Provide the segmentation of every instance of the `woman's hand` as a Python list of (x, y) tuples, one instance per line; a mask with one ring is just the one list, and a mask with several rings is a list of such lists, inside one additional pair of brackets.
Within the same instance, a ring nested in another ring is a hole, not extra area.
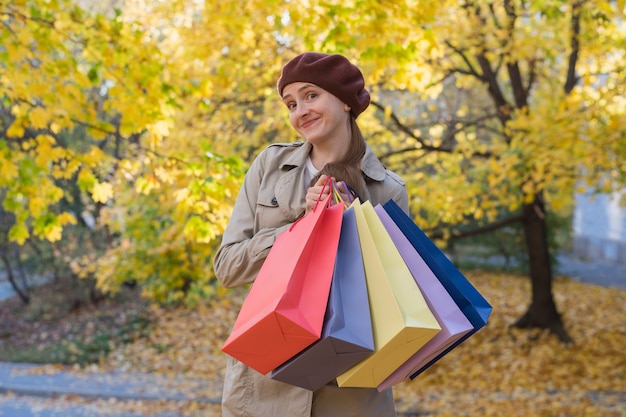
[(352, 196), (348, 188), (346, 183), (342, 181), (335, 183), (335, 185), (337, 190), (339, 194), (339, 196), (345, 207), (348, 208), (352, 202), (354, 198)]
[(328, 196), (331, 191), (331, 180), (324, 186), (325, 182), (329, 179), (327, 175), (321, 175), (317, 182), (312, 186), (308, 188), (306, 196), (306, 204), (305, 215), (313, 211), (318, 201), (322, 201)]

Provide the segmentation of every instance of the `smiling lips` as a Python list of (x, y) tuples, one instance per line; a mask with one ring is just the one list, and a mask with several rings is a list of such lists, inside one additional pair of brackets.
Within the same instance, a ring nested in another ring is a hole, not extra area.
[(314, 124), (318, 119), (319, 118), (315, 118), (307, 120), (300, 124), (300, 128), (306, 129), (307, 128)]

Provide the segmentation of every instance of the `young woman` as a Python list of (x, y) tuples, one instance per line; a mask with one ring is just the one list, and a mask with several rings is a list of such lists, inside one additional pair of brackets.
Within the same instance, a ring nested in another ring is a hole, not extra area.
[[(225, 287), (236, 287), (253, 282), (276, 237), (298, 219), (313, 209), (319, 197), (325, 198), (329, 191), (322, 187), (327, 176), (348, 183), (362, 201), (369, 200), (375, 205), (392, 199), (408, 213), (408, 198), (405, 184), (402, 179), (384, 167), (365, 142), (356, 121), (357, 116), (369, 106), (370, 100), (361, 71), (341, 55), (307, 52), (296, 57), (285, 65), (278, 83), (278, 92), (288, 111), (291, 125), (305, 142), (272, 144), (262, 151), (252, 164), (246, 176), (214, 262), (216, 276)], [(270, 379), (228, 356), (222, 403), (222, 416), (227, 417), (257, 416), (262, 417), (388, 417), (396, 415), (391, 389), (381, 392), (373, 388), (338, 388), (336, 383), (331, 383), (314, 392)]]

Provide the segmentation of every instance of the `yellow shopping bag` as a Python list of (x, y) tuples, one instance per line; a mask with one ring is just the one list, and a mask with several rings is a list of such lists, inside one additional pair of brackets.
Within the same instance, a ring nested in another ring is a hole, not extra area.
[(376, 387), (405, 362), (440, 331), (441, 327), (435, 318), (401, 255), (370, 202), (361, 203), (357, 200), (351, 205), (354, 209), (363, 258), (372, 322), (374, 341), (374, 353), (337, 377), (337, 382), (340, 387)]

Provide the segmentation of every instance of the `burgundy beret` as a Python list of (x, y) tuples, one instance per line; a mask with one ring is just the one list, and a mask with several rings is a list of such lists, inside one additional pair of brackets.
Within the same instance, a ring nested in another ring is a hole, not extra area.
[(312, 52), (306, 52), (294, 58), (284, 66), (277, 86), (279, 94), (282, 98), (284, 87), (295, 82), (309, 82), (320, 87), (334, 95), (350, 107), (352, 114), (356, 117), (366, 109), (370, 102), (370, 95), (364, 87), (364, 78), (359, 68), (349, 62), (344, 56), (337, 54), (328, 54)]

